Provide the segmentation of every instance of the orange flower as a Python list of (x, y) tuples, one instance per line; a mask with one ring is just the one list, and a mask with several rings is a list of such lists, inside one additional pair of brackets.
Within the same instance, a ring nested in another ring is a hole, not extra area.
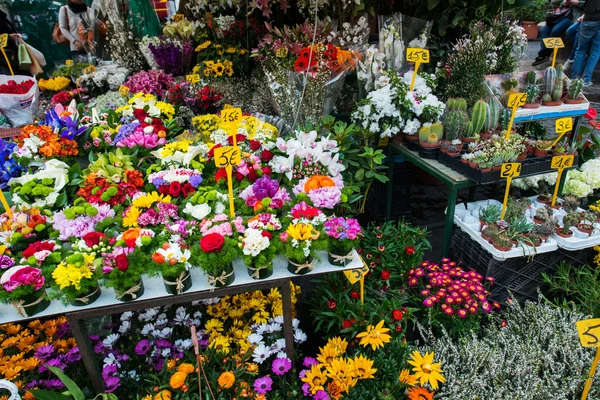
[[(21, 325), (5, 324), (6, 325), (2, 325), (2, 329), (8, 334), (11, 335), (15, 335), (19, 333), (21, 329)], [(32, 321), (30, 324), (30, 325), (35, 322), (37, 322), (36, 321)], [(38, 320), (37, 320), (38, 323), (40, 321)]]
[(235, 376), (231, 371), (227, 371), (222, 373), (221, 374), (218, 378), (218, 383), (221, 388), (228, 389), (232, 387), (234, 385), (235, 381)]
[(329, 383), (327, 391), (330, 397), (336, 400), (339, 400), (342, 396), (342, 389), (339, 384), (335, 381), (333, 381)]
[(9, 367), (1, 368), (0, 371), (4, 376), (4, 379), (11, 381), (17, 378), (22, 370), (22, 367), (18, 366), (14, 366), (16, 367)]
[(307, 180), (304, 186), (304, 192), (308, 193), (313, 190), (325, 187), (330, 187), (335, 186), (335, 182), (330, 178), (326, 176), (320, 175), (315, 175)]
[(130, 246), (129, 242), (135, 244), (136, 239), (138, 238), (140, 234), (141, 228), (131, 228), (122, 233), (122, 238), (130, 248), (135, 246)]
[(182, 363), (177, 369), (177, 371), (182, 372), (187, 374), (191, 373), (195, 371), (195, 367), (191, 364), (187, 363)]
[(176, 366), (177, 364), (177, 360), (175, 359), (169, 359), (167, 363), (168, 369), (169, 371), (173, 370)]
[(187, 374), (184, 372), (175, 372), (171, 377), (169, 383), (172, 389), (178, 389), (182, 387), (185, 383), (186, 377), (187, 379)]
[(30, 391), (26, 391), (23, 397), (23, 400), (36, 400), (36, 398)]
[(433, 400), (433, 393), (426, 389), (422, 387), (413, 387), (408, 390), (408, 396), (409, 400)]
[(31, 371), (38, 367), (42, 362), (38, 359), (34, 357), (30, 357), (32, 358), (24, 359), (17, 365), (23, 368), (23, 370), (27, 371)]
[(172, 395), (170, 391), (168, 390), (162, 390), (154, 396), (153, 400), (170, 400), (172, 399)]

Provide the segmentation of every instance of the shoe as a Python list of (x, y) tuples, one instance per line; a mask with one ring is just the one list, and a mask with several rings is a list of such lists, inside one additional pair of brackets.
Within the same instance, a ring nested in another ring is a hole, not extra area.
[(538, 56), (532, 64), (532, 66), (537, 66), (546, 62), (551, 58), (547, 57)]
[(563, 71), (565, 72), (569, 70), (573, 61), (573, 60), (568, 59), (564, 64), (563, 67)]

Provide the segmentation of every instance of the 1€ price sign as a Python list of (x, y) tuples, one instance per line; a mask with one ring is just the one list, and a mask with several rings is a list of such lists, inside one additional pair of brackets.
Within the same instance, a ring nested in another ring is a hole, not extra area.
[(0, 48), (3, 48), (7, 46), (8, 42), (8, 34), (6, 33), (1, 35), (0, 36)]
[(430, 59), (430, 55), (429, 50), (420, 48), (408, 48), (407, 51), (406, 58), (408, 62), (414, 62), (415, 64), (412, 78), (410, 87), (410, 91), (412, 91), (414, 87), (419, 67), (421, 63), (429, 63)]
[(191, 83), (194, 84), (198, 83), (200, 82), (200, 78), (199, 74), (188, 74), (190, 75), (186, 75), (186, 80)]
[(239, 146), (225, 146), (214, 149), (215, 165), (219, 168), (225, 168), (240, 164), (241, 162), (241, 150)]
[(527, 99), (527, 93), (515, 93), (510, 95), (508, 101), (507, 106), (512, 109), (511, 117), (509, 123), (506, 135), (507, 141), (510, 136), (515, 116), (517, 109), (525, 104)]
[(505, 194), (502, 208), (502, 212), (501, 219), (504, 219), (504, 217), (506, 210), (508, 198), (509, 196), (511, 183), (513, 178), (520, 176), (521, 170), (521, 163), (506, 163), (502, 164), (500, 172), (500, 177), (507, 180)]
[(581, 399), (583, 400), (587, 399), (593, 379), (596, 373), (597, 366), (600, 361), (600, 319), (590, 319), (586, 320), (582, 320), (575, 323), (578, 331), (580, 342), (583, 347), (596, 348), (596, 354), (593, 360), (592, 365), (585, 384)]
[(551, 169), (557, 169), (558, 171), (555, 187), (552, 199), (552, 206), (554, 206), (557, 198), (559, 186), (560, 186), (561, 179), (564, 169), (573, 167), (574, 163), (574, 155), (565, 155), (561, 156), (553, 156), (551, 163)]

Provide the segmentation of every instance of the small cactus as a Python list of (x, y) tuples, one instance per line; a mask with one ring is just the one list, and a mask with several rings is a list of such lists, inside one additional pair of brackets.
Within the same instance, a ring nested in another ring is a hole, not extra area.
[(494, 97), (490, 97), (487, 102), (488, 106), (486, 110), (486, 121), (484, 125), (484, 130), (487, 132), (492, 132), (498, 129), (499, 120), (500, 116), (500, 111), (501, 105)]
[(450, 111), (452, 111), (456, 109), (456, 99), (452, 98), (451, 98), (447, 100), (446, 105), (446, 109)]
[(446, 111), (443, 118), (444, 128), (444, 133), (446, 140), (452, 141), (461, 137), (469, 120), (468, 113), (461, 111)]
[(563, 75), (563, 66), (562, 64), (558, 64), (556, 68), (556, 79), (562, 79)]
[(424, 126), (420, 128), (418, 132), (420, 142), (427, 143), (429, 136), (431, 133), (430, 127), (428, 126)]
[(430, 127), (430, 131), (435, 134), (436, 134), (439, 139), (441, 140), (442, 136), (443, 138), (444, 126), (440, 123), (433, 123)]
[(530, 84), (526, 89), (527, 97), (526, 103), (528, 104), (532, 104), (536, 102), (538, 98), (540, 93), (540, 87), (534, 84)]
[(577, 100), (579, 97), (583, 88), (584, 83), (582, 79), (576, 79), (571, 82), (568, 92), (568, 98), (573, 100)]
[(427, 139), (427, 143), (432, 144), (434, 144), (438, 142), (440, 137), (435, 133), (431, 133), (428, 137)]
[(557, 80), (557, 81), (554, 86), (554, 88), (551, 94), (552, 100), (553, 101), (558, 101), (562, 98), (563, 94), (564, 85), (563, 80)]
[(467, 107), (467, 103), (465, 99), (463, 98), (450, 98), (446, 103), (446, 108), (450, 111), (465, 111), (466, 113)]
[(500, 127), (502, 131), (506, 131), (510, 122), (510, 120), (512, 113), (511, 109), (505, 108), (501, 110), (500, 115)]
[(544, 75), (545, 89), (545, 94), (551, 94), (554, 89), (555, 82), (557, 77), (557, 73), (556, 69), (552, 67), (548, 67), (545, 71)]
[(466, 126), (465, 129), (465, 137), (470, 138), (472, 138), (476, 136), (475, 129), (474, 131), (474, 126), (472, 121), (469, 121)]
[(542, 98), (542, 100), (545, 104), (546, 103), (552, 102), (552, 96), (549, 94), (544, 94)]
[(527, 73), (525, 79), (525, 84), (528, 85), (533, 85), (535, 84), (537, 79), (537, 74), (533, 71), (531, 71)]
[(473, 125), (474, 133), (478, 135), (481, 131), (485, 122), (486, 115), (486, 111), (488, 106), (486, 102), (481, 99), (474, 104), (471, 116), (471, 121)]

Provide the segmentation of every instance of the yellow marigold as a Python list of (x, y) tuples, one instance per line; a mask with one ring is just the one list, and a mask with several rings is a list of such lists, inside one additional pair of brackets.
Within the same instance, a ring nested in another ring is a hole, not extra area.
[(169, 381), (169, 383), (172, 389), (178, 389), (182, 387), (185, 383), (185, 381), (187, 377), (187, 373), (179, 371), (174, 373), (171, 377)]
[(165, 389), (161, 391), (154, 396), (153, 400), (170, 400), (172, 399), (172, 395), (170, 391)]
[(218, 383), (221, 388), (228, 389), (232, 387), (234, 385), (235, 381), (235, 376), (231, 371), (222, 372), (218, 379)]
[(175, 359), (169, 359), (167, 362), (167, 367), (169, 371), (173, 370), (177, 365), (177, 360)]
[(182, 363), (177, 369), (178, 372), (183, 372), (187, 374), (191, 373), (195, 371), (195, 367), (191, 364), (187, 363)]

